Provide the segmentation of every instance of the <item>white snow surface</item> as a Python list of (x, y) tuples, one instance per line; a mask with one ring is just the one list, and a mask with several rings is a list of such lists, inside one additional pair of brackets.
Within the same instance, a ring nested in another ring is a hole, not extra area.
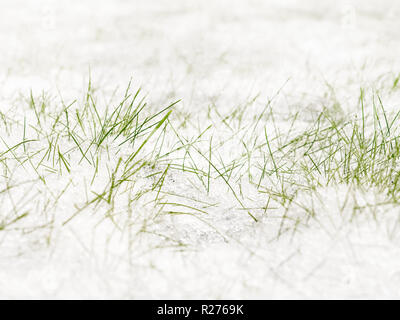
[[(304, 122), (315, 111), (322, 110), (325, 101), (338, 100), (345, 113), (352, 113), (357, 105), (360, 87), (379, 90), (400, 72), (400, 4), (394, 0), (345, 1), (289, 0), (154, 0), (150, 1), (122, 0), (72, 0), (68, 1), (36, 0), (0, 0), (0, 110), (17, 119), (24, 113), (24, 96), (45, 92), (68, 101), (81, 97), (87, 85), (89, 70), (100, 99), (108, 100), (115, 89), (123, 90), (132, 76), (133, 87), (142, 87), (151, 106), (158, 109), (178, 99), (177, 112), (188, 115), (194, 124), (203, 123), (209, 106), (213, 103), (222, 115), (257, 96), (254, 109), (255, 114), (282, 88), (275, 102), (280, 115), (301, 109)], [(149, 203), (155, 196), (143, 195), (128, 213), (127, 194), (121, 193), (116, 199), (113, 219), (107, 218), (107, 205), (86, 209), (64, 224), (87, 199), (85, 183), (92, 177), (84, 163), (69, 174), (48, 176), (45, 186), (36, 180), (28, 181), (33, 174), (29, 168), (12, 179), (28, 182), (14, 190), (7, 190), (2, 177), (0, 210), (31, 212), (27, 218), (9, 229), (0, 230), (0, 298), (163, 299), (367, 298), (400, 298), (400, 249), (399, 208), (392, 204), (383, 205), (386, 196), (372, 188), (357, 188), (352, 185), (339, 185), (319, 188), (312, 194), (297, 194), (296, 201), (313, 207), (316, 217), (292, 232), (278, 235), (282, 214), (292, 217), (293, 225), (302, 212), (292, 206), (287, 213), (271, 208), (255, 222), (236, 205), (234, 198), (222, 180), (212, 182), (210, 194), (200, 193), (194, 186), (195, 176), (178, 171), (168, 176), (164, 186), (168, 192), (187, 196), (186, 205), (194, 206), (201, 201), (218, 204), (204, 209), (209, 213), (200, 219), (189, 215), (157, 215), (158, 209)], [(264, 206), (267, 199), (244, 182), (245, 204)], [(382, 91), (386, 107), (396, 111), (400, 106), (399, 93)], [(106, 167), (100, 169), (93, 191), (110, 177)], [(134, 185), (138, 192), (152, 182), (141, 174)], [(234, 157), (234, 146), (228, 146), (224, 158)], [(186, 136), (195, 136), (188, 127), (182, 129)], [(66, 192), (55, 202), (54, 197), (67, 187)], [(227, 134), (222, 127), (214, 133), (223, 136)], [(361, 214), (353, 214), (362, 205), (366, 208)], [(6, 131), (0, 123), (1, 135)], [(147, 232), (140, 232), (145, 224)]]

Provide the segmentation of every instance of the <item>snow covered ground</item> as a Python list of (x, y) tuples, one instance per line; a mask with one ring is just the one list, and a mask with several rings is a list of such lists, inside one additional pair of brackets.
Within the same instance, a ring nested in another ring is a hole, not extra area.
[[(0, 0), (0, 298), (179, 298), (221, 299), (316, 298), (400, 298), (400, 192), (398, 162), (399, 155), (396, 112), (400, 111), (400, 4), (394, 0), (345, 1), (289, 0), (151, 0), (70, 0)], [(128, 106), (139, 88), (138, 97)], [(171, 108), (161, 111), (178, 100)]]

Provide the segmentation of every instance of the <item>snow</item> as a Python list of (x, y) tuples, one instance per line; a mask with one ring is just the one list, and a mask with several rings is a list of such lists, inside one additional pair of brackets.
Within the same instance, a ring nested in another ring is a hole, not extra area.
[[(299, 217), (302, 222), (307, 214), (298, 206), (290, 206), (287, 212), (273, 206), (256, 223), (242, 210), (222, 179), (213, 181), (208, 195), (195, 187), (197, 177), (177, 170), (167, 176), (163, 191), (186, 196), (185, 200), (171, 195), (166, 200), (208, 211), (206, 215), (159, 215), (151, 194), (145, 194), (130, 207), (130, 197), (156, 182), (141, 172), (131, 189), (117, 195), (111, 219), (108, 214), (109, 207), (100, 205), (82, 209), (83, 213), (69, 220), (91, 198), (90, 191), (100, 192), (111, 173), (106, 161), (92, 186), (88, 187), (93, 175), (88, 165), (83, 162), (69, 174), (48, 176), (46, 185), (39, 182), (31, 167), (0, 180), (0, 220), (7, 212), (30, 213), (24, 221), (0, 232), (0, 298), (25, 298), (198, 299), (340, 298), (400, 298), (400, 247), (398, 207), (385, 203), (384, 193), (371, 187), (363, 189), (348, 184), (319, 188), (312, 194), (298, 194), (295, 201), (313, 208), (316, 214), (307, 224), (300, 223), (296, 232), (284, 231), (280, 235), (282, 216), (286, 214), (285, 224), (292, 228)], [(108, 101), (116, 88), (123, 91), (132, 76), (134, 89), (142, 85), (151, 109), (157, 110), (181, 98), (176, 110), (181, 115), (187, 115), (194, 126), (205, 123), (209, 106), (214, 105), (222, 115), (228, 114), (237, 106), (257, 97), (246, 117), (257, 115), (274, 95), (274, 109), (281, 117), (301, 110), (301, 120), (305, 123), (328, 102), (339, 101), (345, 113), (356, 112), (360, 87), (379, 90), (388, 109), (398, 111), (400, 94), (386, 90), (400, 71), (400, 5), (394, 0), (345, 1), (287, 0), (214, 1), (208, 0), (101, 1), (2, 0), (0, 6), (0, 111), (21, 122), (25, 114), (34, 122), (34, 115), (22, 112), (31, 89), (35, 97), (46, 91), (54, 102), (61, 93), (65, 102), (81, 97), (87, 85), (89, 70), (100, 101)], [(268, 198), (243, 181), (245, 207), (264, 207)], [(234, 140), (219, 150), (223, 159), (234, 159), (238, 151)], [(179, 128), (185, 137), (196, 137), (199, 133), (191, 126)], [(215, 131), (215, 140), (232, 135), (225, 126)], [(7, 191), (6, 179), (26, 183)], [(12, 146), (22, 139), (21, 135), (6, 137)], [(0, 134), (5, 136), (6, 128), (0, 120)], [(368, 207), (360, 214), (354, 214), (360, 206)], [(201, 207), (199, 201), (217, 205)], [(117, 152), (110, 146), (111, 159)], [(147, 175), (157, 169), (148, 168)], [(62, 197), (55, 199), (64, 190)]]

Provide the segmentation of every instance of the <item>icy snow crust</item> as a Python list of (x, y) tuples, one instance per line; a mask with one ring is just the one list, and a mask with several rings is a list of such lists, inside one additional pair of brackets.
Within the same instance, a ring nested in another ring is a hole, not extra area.
[[(321, 184), (307, 189), (307, 175), (296, 176), (285, 187), (291, 201), (274, 195), (278, 179), (265, 141), (266, 135), (271, 137), (271, 151), (278, 148), (278, 135), (294, 137), (310, 126), (325, 108), (339, 119), (360, 119), (360, 87), (365, 89), (365, 115), (372, 117), (372, 102), (378, 92), (388, 116), (399, 110), (400, 89), (394, 84), (400, 70), (400, 4), (396, 1), (288, 1), (210, 1), (179, 0), (129, 1), (46, 1), (1, 0), (0, 8), (0, 169), (0, 298), (191, 298), (229, 299), (266, 298), (400, 298), (400, 263), (399, 206), (383, 185), (319, 180)], [(68, 110), (70, 123), (77, 124), (75, 116), (86, 104), (90, 74), (90, 93), (101, 115), (119, 105), (131, 78), (131, 92), (142, 89), (138, 96), (148, 102), (141, 117), (151, 116), (179, 99), (170, 116), (136, 155), (144, 166), (116, 189), (91, 202), (97, 196), (109, 188), (113, 175), (120, 178), (117, 163), (132, 156), (146, 137), (140, 137), (134, 145), (110, 135), (99, 148), (89, 145), (95, 116), (83, 119), (87, 140), (76, 124), (76, 137), (99, 162), (86, 161), (67, 131), (64, 107), (77, 100)], [(44, 156), (51, 137), (56, 137), (52, 125), (59, 113), (59, 148)], [(31, 93), (38, 111), (44, 103), (40, 126), (32, 104)], [(304, 155), (294, 152), (289, 155), (300, 163)], [(371, 134), (371, 119), (364, 134)], [(32, 140), (12, 149), (23, 140)], [(260, 175), (266, 160), (266, 173)], [(176, 153), (166, 154), (180, 146)]]

